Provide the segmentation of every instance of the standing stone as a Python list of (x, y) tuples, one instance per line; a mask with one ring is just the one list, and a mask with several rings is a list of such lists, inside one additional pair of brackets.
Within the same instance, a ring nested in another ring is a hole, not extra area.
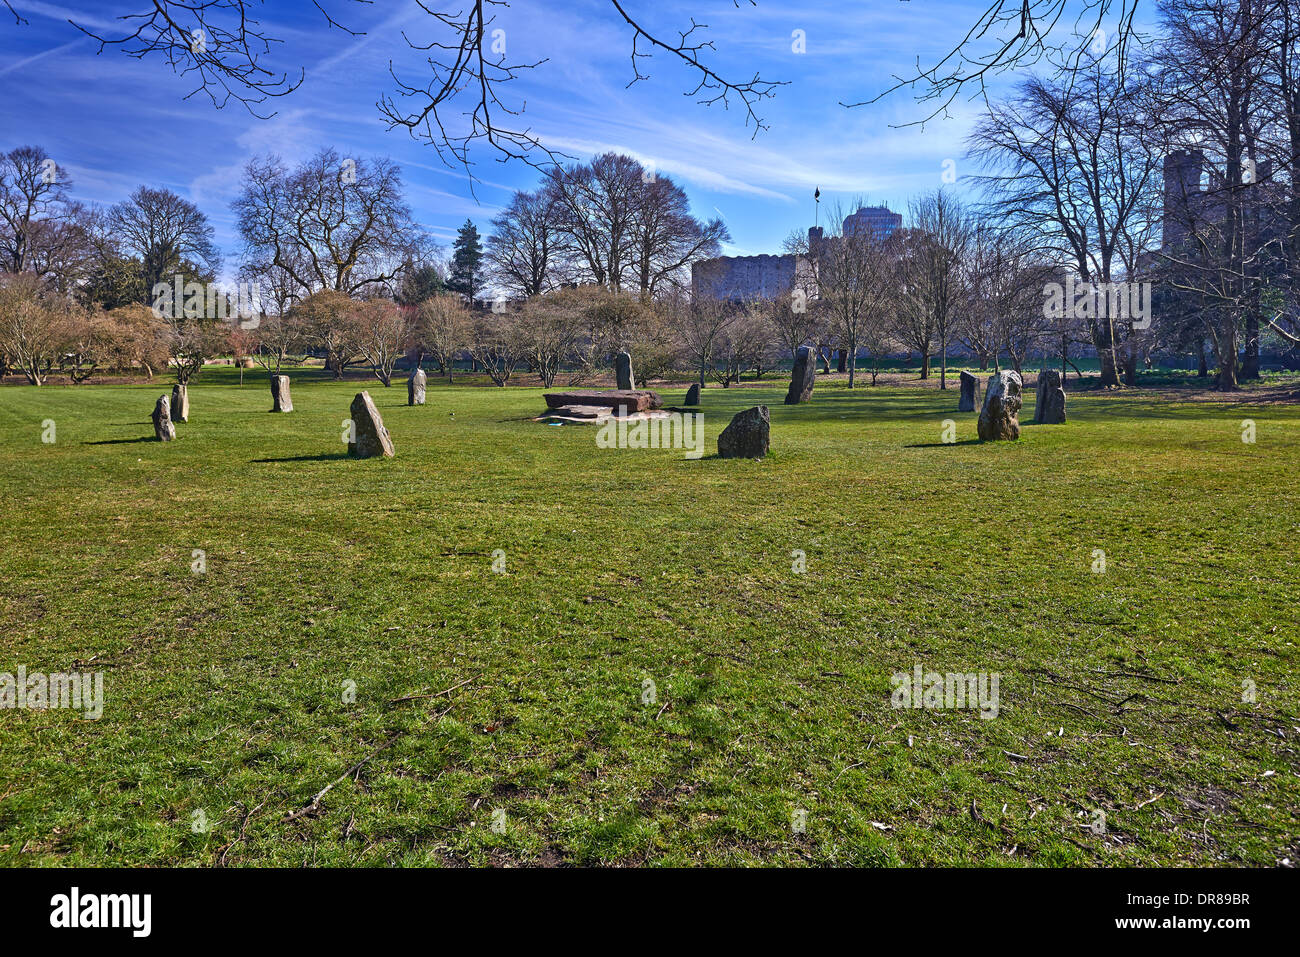
[(160, 396), (156, 403), (152, 416), (153, 423), (157, 440), (165, 442), (176, 440), (176, 431), (171, 416), (169, 397), (165, 394)]
[(188, 422), (189, 408), (187, 385), (178, 383), (173, 387), (170, 405), (173, 421)]
[(685, 401), (685, 406), (699, 406), (701, 391), (699, 384), (695, 383), (690, 386), (687, 393)]
[(797, 351), (792, 371), (792, 378), (784, 404), (795, 404), (810, 401), (814, 386), (816, 373), (815, 356), (811, 348), (802, 345)]
[(373, 401), (367, 392), (363, 391), (357, 394), (350, 406), (350, 413), (354, 431), (353, 442), (349, 443), (349, 454), (361, 459), (377, 456), (393, 457), (395, 453), (391, 438)]
[(272, 412), (293, 412), (293, 407), (290, 391), (290, 381), (288, 376), (282, 375), (271, 375), (271, 390), (273, 398), (273, 407)]
[(408, 394), (408, 405), (425, 405), (427, 376), (422, 367), (416, 366), (407, 380)]
[(718, 453), (721, 458), (763, 458), (769, 450), (770, 438), (770, 416), (767, 406), (757, 406), (737, 413), (717, 439)]
[(960, 374), (960, 396), (958, 412), (975, 412), (979, 401), (980, 386), (978, 377), (963, 370)]
[(1022, 405), (1022, 381), (1020, 375), (1012, 370), (1004, 370), (990, 377), (987, 387), (984, 403), (977, 422), (978, 437), (983, 441), (1018, 439), (1020, 432), (1018, 413)]
[(623, 351), (617, 354), (615, 358), (615, 366), (617, 381), (617, 390), (636, 390), (636, 386), (630, 353)]
[(1063, 388), (1061, 371), (1054, 369), (1048, 369), (1040, 372), (1037, 383), (1035, 412), (1033, 422), (1040, 424), (1063, 424), (1066, 420), (1066, 394)]

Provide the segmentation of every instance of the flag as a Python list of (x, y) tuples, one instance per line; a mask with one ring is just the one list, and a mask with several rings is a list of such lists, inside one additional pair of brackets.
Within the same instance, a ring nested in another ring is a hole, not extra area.
[(818, 186), (815, 190), (814, 199), (819, 202), (820, 196), (820, 190)]

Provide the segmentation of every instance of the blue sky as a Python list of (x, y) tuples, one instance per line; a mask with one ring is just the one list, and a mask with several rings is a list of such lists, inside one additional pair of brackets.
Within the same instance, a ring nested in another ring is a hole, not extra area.
[[(868, 99), (889, 84), (891, 77), (948, 52), (984, 6), (968, 0), (889, 0), (735, 5), (729, 0), (628, 0), (627, 7), (672, 37), (694, 18), (707, 25), (718, 52), (710, 60), (725, 75), (790, 81), (759, 108), (770, 129), (754, 138), (741, 110), (699, 106), (682, 94), (695, 84), (689, 72), (661, 54), (640, 67), (652, 80), (631, 86), (630, 35), (607, 0), (518, 0), (496, 16), (511, 60), (550, 60), (503, 90), (526, 106), (527, 122), (552, 147), (583, 158), (607, 149), (628, 152), (683, 184), (699, 217), (721, 214), (733, 235), (728, 254), (776, 253), (788, 232), (813, 224), (813, 187), (823, 190), (823, 207), (860, 196), (904, 211), (908, 197), (939, 186), (945, 159), (964, 172), (962, 144), (979, 104), (958, 101), (947, 118), (919, 127), (901, 126), (927, 113), (904, 91), (874, 106), (846, 109), (837, 102)], [(483, 230), (513, 189), (533, 187), (538, 174), (523, 164), (501, 165), (487, 149), (478, 152), (476, 200), (464, 170), (445, 168), (430, 148), (386, 127), (374, 103), (394, 86), (388, 72), (390, 58), (403, 78), (420, 78), (423, 57), (408, 50), (400, 30), (423, 42), (435, 36), (430, 18), (410, 0), (378, 0), (370, 6), (330, 0), (328, 6), (364, 37), (329, 29), (308, 0), (267, 0), (259, 13), (269, 34), (286, 39), (269, 60), (280, 69), (308, 71), (301, 89), (274, 103), (278, 116), (258, 120), (236, 103), (216, 111), (202, 95), (183, 100), (193, 86), (158, 60), (136, 61), (110, 49), (97, 55), (97, 44), (68, 26), (68, 17), (113, 34), (115, 15), (149, 8), (144, 0), (66, 3), (11, 0), (29, 23), (20, 27), (0, 8), (0, 148), (39, 144), (72, 173), (76, 198), (103, 205), (122, 199), (139, 184), (166, 187), (196, 202), (210, 216), (230, 268), (241, 248), (229, 207), (247, 159), (273, 151), (292, 163), (329, 144), (348, 154), (388, 155), (402, 166), (407, 196), (419, 222), (445, 247), (467, 216)], [(793, 50), (796, 29), (806, 35), (806, 53)]]

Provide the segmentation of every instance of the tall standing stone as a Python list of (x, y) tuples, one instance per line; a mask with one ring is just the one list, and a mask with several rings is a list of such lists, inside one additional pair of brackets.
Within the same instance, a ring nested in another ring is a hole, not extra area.
[(770, 442), (770, 416), (767, 406), (757, 406), (737, 413), (719, 436), (717, 441), (718, 453), (721, 458), (762, 458), (768, 453)]
[(615, 358), (615, 366), (617, 381), (617, 390), (636, 390), (636, 386), (630, 353), (626, 351), (620, 351)]
[(815, 357), (813, 350), (807, 346), (800, 346), (797, 351), (792, 371), (792, 376), (788, 392), (784, 401), (787, 405), (810, 401), (814, 386), (816, 374)]
[(188, 422), (189, 410), (189, 403), (187, 385), (178, 383), (173, 388), (170, 404), (170, 408), (173, 421)]
[(960, 396), (958, 412), (973, 412), (977, 410), (979, 399), (980, 386), (978, 377), (964, 370), (960, 374)]
[(393, 457), (395, 453), (391, 438), (373, 401), (368, 392), (364, 391), (357, 394), (350, 406), (350, 415), (353, 426), (353, 441), (349, 443), (349, 455), (362, 459), (378, 456)]
[(1066, 394), (1064, 390), (1061, 372), (1055, 369), (1047, 369), (1040, 372), (1037, 383), (1035, 412), (1033, 422), (1040, 424), (1063, 424), (1066, 420)]
[(282, 375), (271, 375), (271, 390), (273, 398), (273, 407), (272, 412), (293, 412), (293, 407), (290, 391), (290, 381), (288, 376)]
[(688, 390), (685, 401), (685, 406), (700, 406), (701, 389), (698, 383), (693, 383)]
[(1022, 404), (1022, 381), (1020, 375), (1013, 370), (1004, 370), (989, 378), (984, 402), (977, 424), (978, 435), (981, 441), (1008, 440), (1018, 439), (1020, 432), (1018, 414)]
[(165, 394), (160, 396), (156, 403), (152, 416), (153, 423), (157, 440), (165, 442), (175, 440), (176, 432), (171, 416), (169, 397)]
[(408, 395), (408, 405), (425, 405), (427, 377), (423, 369), (417, 365), (412, 372), (407, 381)]

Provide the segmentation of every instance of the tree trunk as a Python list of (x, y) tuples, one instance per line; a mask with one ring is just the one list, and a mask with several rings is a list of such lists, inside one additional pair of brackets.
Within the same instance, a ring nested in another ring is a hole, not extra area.
[(1124, 376), (1125, 385), (1132, 387), (1137, 387), (1137, 356), (1136, 349), (1131, 345), (1125, 357)]
[(930, 377), (931, 357), (928, 350), (922, 350), (920, 379), (926, 380)]
[(1260, 324), (1258, 312), (1252, 307), (1248, 312), (1245, 324), (1245, 354), (1241, 369), (1241, 378), (1245, 380), (1260, 379)]
[(1229, 315), (1225, 320), (1219, 343), (1216, 343), (1216, 350), (1218, 354), (1219, 364), (1215, 387), (1219, 391), (1236, 391), (1239, 387), (1237, 371), (1237, 332), (1235, 316)]
[(1103, 388), (1115, 387), (1120, 384), (1118, 376), (1117, 362), (1112, 324), (1108, 318), (1104, 325), (1094, 321), (1091, 330), (1093, 342), (1098, 355), (1100, 368), (1100, 378), (1099, 385)]

